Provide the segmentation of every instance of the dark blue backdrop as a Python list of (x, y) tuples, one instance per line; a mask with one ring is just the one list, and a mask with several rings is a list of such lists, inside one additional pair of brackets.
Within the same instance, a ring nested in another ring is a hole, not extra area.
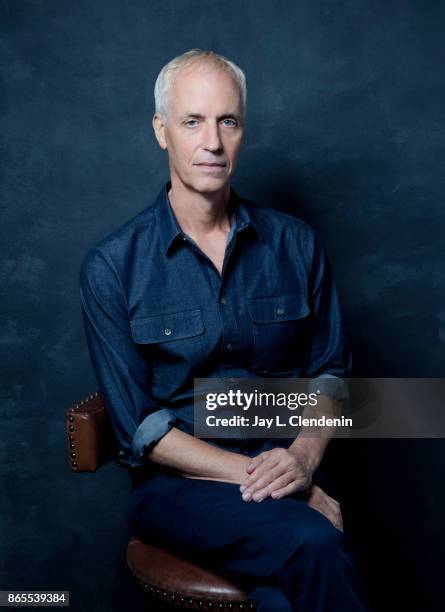
[[(88, 247), (150, 203), (167, 176), (166, 157), (154, 141), (150, 123), (153, 110), (152, 88), (160, 68), (175, 55), (196, 46), (223, 53), (243, 67), (248, 78), (248, 122), (245, 146), (234, 185), (242, 195), (271, 205), (285, 201), (285, 209), (309, 221), (320, 232), (331, 257), (354, 350), (356, 375), (377, 376), (442, 377), (445, 363), (444, 250), (445, 143), (444, 4), (437, 0), (301, 0), (212, 0), (76, 0), (4, 0), (1, 4), (1, 134), (2, 207), (1, 242), (2, 329), (1, 484), (2, 496), (0, 589), (71, 589), (73, 610), (143, 610), (143, 597), (125, 570), (124, 551), (130, 531), (124, 515), (130, 483), (125, 472), (110, 463), (94, 474), (72, 474), (65, 460), (64, 412), (67, 405), (95, 389), (81, 324), (77, 285), (78, 267)], [(434, 611), (441, 609), (444, 535), (443, 518), (444, 440), (387, 440), (338, 442), (328, 449), (336, 484), (342, 497), (347, 528), (376, 610)]]

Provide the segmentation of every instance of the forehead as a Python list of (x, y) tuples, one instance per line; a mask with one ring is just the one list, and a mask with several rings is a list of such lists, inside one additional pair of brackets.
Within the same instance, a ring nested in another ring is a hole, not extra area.
[(193, 112), (203, 114), (211, 112), (216, 114), (225, 112), (240, 113), (241, 109), (241, 95), (237, 84), (233, 76), (228, 70), (220, 69), (205, 63), (181, 67), (173, 79), (170, 94), (170, 105), (172, 110), (179, 113), (186, 112)]

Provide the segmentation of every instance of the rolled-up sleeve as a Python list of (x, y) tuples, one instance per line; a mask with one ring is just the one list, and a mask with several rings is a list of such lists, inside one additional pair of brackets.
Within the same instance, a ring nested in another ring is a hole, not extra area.
[(92, 249), (87, 254), (82, 263), (80, 274), (80, 297), (85, 331), (92, 364), (108, 415), (119, 444), (123, 450), (130, 467), (143, 465), (145, 451), (150, 448), (173, 427), (176, 421), (174, 413), (167, 409), (161, 409), (149, 394), (150, 386), (148, 366), (133, 340), (131, 334), (128, 310), (124, 291), (118, 275), (110, 258), (97, 249)]
[(309, 392), (315, 392), (319, 390), (321, 394), (328, 395), (339, 400), (348, 400), (348, 390), (346, 382), (342, 379), (350, 375), (352, 360), (349, 343), (344, 333), (341, 309), (330, 263), (318, 236), (314, 231), (313, 237), (312, 262), (309, 283), (309, 298), (311, 317), (311, 334), (306, 357), (305, 368), (305, 377), (312, 379), (309, 384)]

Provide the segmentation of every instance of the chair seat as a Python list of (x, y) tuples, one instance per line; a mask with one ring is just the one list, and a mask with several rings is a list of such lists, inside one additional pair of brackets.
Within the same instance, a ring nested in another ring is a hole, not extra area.
[(226, 579), (189, 561), (176, 556), (155, 546), (145, 543), (136, 537), (131, 537), (127, 549), (127, 563), (129, 568), (138, 581), (152, 596), (174, 606), (200, 610), (214, 610), (232, 612), (244, 612), (254, 610), (254, 603), (249, 601), (245, 592)]

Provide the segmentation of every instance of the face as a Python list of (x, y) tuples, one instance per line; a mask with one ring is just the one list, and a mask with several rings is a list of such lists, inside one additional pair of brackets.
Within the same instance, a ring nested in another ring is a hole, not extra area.
[(167, 125), (163, 124), (161, 117), (154, 115), (153, 124), (159, 145), (168, 151), (171, 180), (173, 185), (179, 181), (187, 189), (201, 193), (211, 193), (226, 189), (234, 172), (242, 142), (243, 135), (241, 95), (232, 76), (224, 70), (216, 70), (211, 66), (203, 64), (181, 68), (171, 84)]

